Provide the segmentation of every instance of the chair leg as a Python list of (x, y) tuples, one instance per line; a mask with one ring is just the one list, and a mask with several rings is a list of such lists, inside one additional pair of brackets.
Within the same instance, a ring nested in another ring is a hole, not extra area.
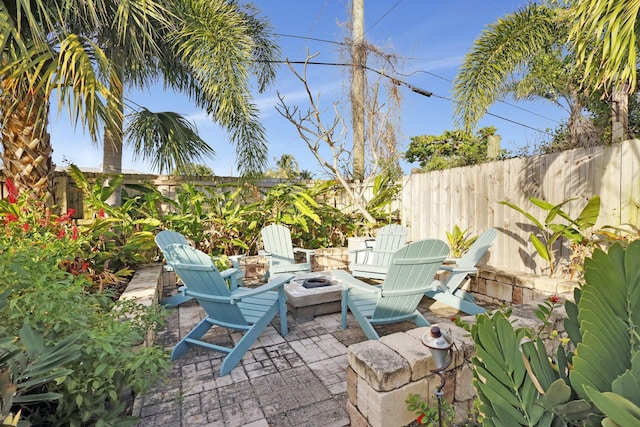
[(283, 337), (288, 334), (287, 313), (287, 306), (286, 302), (287, 298), (286, 294), (284, 290), (284, 286), (280, 286), (278, 289), (278, 300), (280, 324), (280, 330)]
[(232, 350), (224, 359), (220, 371), (220, 375), (223, 376), (229, 373), (237, 365), (244, 355), (251, 347), (264, 330), (269, 324), (277, 312), (278, 309), (275, 304), (268, 312), (245, 333)]
[(184, 355), (188, 349), (189, 345), (188, 340), (199, 340), (213, 325), (208, 318), (204, 319), (194, 328), (181, 340), (178, 343), (174, 348), (171, 355), (171, 360), (174, 361), (178, 359)]
[(168, 309), (174, 308), (179, 305), (185, 302), (189, 301), (193, 299), (193, 297), (185, 295), (181, 293), (180, 293), (164, 299), (161, 301), (161, 305)]
[(342, 292), (341, 305), (341, 325), (342, 329), (346, 329), (347, 327), (347, 321), (348, 303), (348, 299), (349, 295), (348, 290), (343, 290)]
[(414, 315), (413, 322), (419, 327), (426, 327), (431, 325), (429, 321), (425, 319), (423, 315), (417, 310), (415, 312), (415, 317)]
[(468, 314), (472, 315), (485, 313), (486, 309), (483, 308), (474, 303), (467, 300), (451, 294), (447, 292), (440, 293), (436, 293), (432, 298), (436, 300), (440, 301), (450, 306), (458, 309)]

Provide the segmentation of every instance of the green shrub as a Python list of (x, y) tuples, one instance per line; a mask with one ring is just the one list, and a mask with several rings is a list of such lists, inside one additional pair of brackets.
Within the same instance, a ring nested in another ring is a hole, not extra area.
[[(65, 359), (61, 370), (46, 378), (36, 387), (24, 391), (24, 395), (12, 402), (21, 408), (21, 418), (39, 425), (68, 426), (115, 424), (130, 421), (122, 417), (126, 405), (121, 396), (126, 388), (140, 393), (163, 376), (168, 367), (168, 356), (160, 347), (138, 348), (149, 327), (162, 325), (161, 308), (148, 308), (129, 302), (114, 302), (113, 291), (91, 292), (96, 277), (90, 274), (106, 245), (96, 245), (91, 229), (77, 227), (71, 219), (72, 214), (54, 215), (43, 203), (27, 194), (18, 195), (11, 189), (9, 198), (0, 202), (0, 215), (5, 232), (0, 234), (0, 295), (7, 295), (6, 309), (0, 309), (0, 344), (10, 345), (21, 331), (30, 331), (31, 343), (40, 342), (34, 337), (41, 337), (41, 350), (59, 348), (64, 343), (73, 342), (74, 357)], [(27, 356), (22, 364), (13, 364), (10, 376), (19, 380), (37, 354), (20, 333)], [(104, 243), (122, 239), (115, 228), (106, 227), (101, 233), (111, 232), (115, 237), (105, 239)], [(24, 406), (30, 395), (32, 399), (29, 406)], [(140, 245), (133, 243), (128, 250)]]

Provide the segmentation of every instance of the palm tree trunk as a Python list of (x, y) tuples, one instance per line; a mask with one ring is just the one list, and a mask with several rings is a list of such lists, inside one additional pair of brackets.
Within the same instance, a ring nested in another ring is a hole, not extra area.
[[(53, 174), (55, 169), (52, 160), (52, 150), (49, 133), (47, 133), (49, 106), (47, 97), (42, 92), (32, 93), (30, 97), (21, 96), (13, 90), (8, 90), (4, 84), (3, 105), (0, 105), (1, 122), (3, 123), (1, 134), (3, 151), (4, 177), (12, 179), (18, 189), (33, 191), (37, 194), (46, 196), (47, 203), (54, 204), (53, 187)], [(17, 101), (15, 108), (10, 107)]]
[[(122, 59), (116, 66), (118, 76), (110, 82), (110, 92), (120, 101), (118, 107), (120, 113), (117, 117), (113, 118), (113, 127), (106, 125), (104, 130), (102, 171), (104, 174), (117, 175), (122, 173), (123, 139), (123, 128), (124, 124), (123, 113), (123, 93), (122, 80), (123, 76)], [(111, 206), (121, 206), (121, 187), (118, 187), (105, 202)], [(109, 186), (109, 180), (106, 179), (104, 185)], [(113, 103), (110, 99), (108, 102)]]

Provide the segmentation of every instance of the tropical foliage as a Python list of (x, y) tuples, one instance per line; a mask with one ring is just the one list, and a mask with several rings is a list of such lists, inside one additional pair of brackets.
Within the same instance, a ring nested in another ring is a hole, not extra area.
[(606, 98), (592, 88), (581, 85), (584, 68), (577, 59), (568, 38), (574, 22), (565, 2), (549, 1), (544, 3), (530, 3), (490, 25), (476, 41), (473, 48), (467, 55), (454, 84), (456, 104), (455, 113), (459, 122), (467, 129), (473, 128), (486, 113), (489, 107), (509, 94), (516, 99), (534, 99), (552, 102), (568, 112), (566, 131), (557, 133), (554, 138), (563, 137), (563, 141), (554, 143), (567, 148), (581, 146), (589, 146), (602, 143), (606, 128), (597, 128), (590, 118), (584, 115), (585, 108), (600, 110), (605, 103), (609, 106), (607, 117), (611, 119), (611, 106)]
[[(122, 277), (131, 273), (130, 267), (143, 258), (145, 244), (135, 230), (136, 221), (127, 219), (129, 212), (102, 218), (100, 213), (92, 226), (78, 226), (73, 219), (73, 211), (58, 216), (45, 204), (44, 199), (28, 192), (19, 193), (11, 181), (7, 181), (10, 196), (0, 202), (0, 218), (5, 229), (0, 235), (0, 319), (0, 347), (4, 355), (0, 363), (0, 386), (20, 393), (8, 404), (14, 412), (20, 409), (20, 419), (39, 425), (63, 426), (108, 425), (128, 421), (123, 417), (127, 403), (123, 396), (123, 390), (131, 389), (136, 393), (143, 391), (162, 376), (168, 366), (168, 356), (161, 347), (137, 348), (150, 328), (158, 326), (162, 319), (159, 308), (146, 308), (131, 302), (114, 302), (116, 289)], [(123, 315), (132, 320), (123, 322)]]
[(515, 327), (501, 311), (493, 315), (480, 315), (471, 330), (478, 355), (473, 359), (474, 371), (474, 384), (481, 402), (480, 409), (483, 425), (500, 426), (637, 425), (640, 421), (640, 399), (638, 385), (640, 378), (640, 339), (637, 332), (639, 320), (640, 265), (634, 261), (640, 254), (640, 241), (635, 241), (625, 249), (619, 244), (613, 245), (607, 253), (597, 249), (585, 262), (585, 285), (575, 290), (575, 302), (567, 301), (565, 307), (567, 315), (564, 325), (568, 337), (551, 356), (547, 355), (544, 343), (529, 329)]
[[(555, 274), (558, 266), (558, 258), (554, 253), (560, 249), (555, 243), (561, 238), (565, 238), (575, 246), (587, 245), (590, 239), (586, 234), (587, 230), (595, 225), (600, 211), (600, 196), (594, 196), (590, 199), (576, 218), (571, 218), (568, 213), (563, 210), (563, 206), (576, 199), (569, 199), (555, 205), (532, 196), (528, 200), (547, 214), (543, 219), (539, 219), (529, 212), (514, 204), (506, 201), (501, 201), (500, 203), (513, 209), (525, 216), (535, 228), (535, 232), (531, 232), (529, 236), (530, 240), (537, 252), (547, 263), (550, 277)], [(558, 218), (562, 218), (562, 222), (555, 222)], [(573, 260), (580, 263), (583, 259)]]
[(166, 112), (155, 113), (141, 107), (124, 132), (124, 87), (131, 86), (146, 88), (161, 82), (168, 88), (185, 93), (215, 121), (227, 129), (237, 149), (238, 166), (241, 172), (259, 171), (266, 163), (266, 144), (256, 108), (251, 99), (249, 83), (252, 74), (256, 76), (259, 90), (263, 89), (275, 74), (273, 59), (278, 49), (271, 39), (269, 24), (250, 7), (242, 8), (237, 2), (193, 0), (172, 0), (137, 2), (84, 2), (73, 0), (54, 2), (20, 0), (0, 5), (3, 36), (0, 40), (2, 52), (0, 113), (2, 117), (2, 137), (5, 172), (21, 188), (32, 188), (49, 193), (53, 165), (51, 161), (51, 144), (47, 130), (50, 97), (55, 93), (59, 99), (58, 110), (68, 109), (70, 117), (85, 128), (95, 141), (98, 137), (100, 129), (104, 129), (104, 167), (107, 172), (120, 172), (124, 133), (134, 139), (134, 147), (140, 156), (150, 158), (160, 171), (184, 166), (188, 162), (213, 154), (213, 150), (199, 138), (193, 125), (174, 113)]
[(496, 134), (496, 127), (486, 127), (479, 130), (476, 135), (463, 130), (447, 131), (440, 135), (423, 135), (411, 137), (411, 142), (405, 154), (406, 160), (411, 163), (418, 162), (423, 171), (439, 170), (476, 164), (488, 161), (488, 137)]

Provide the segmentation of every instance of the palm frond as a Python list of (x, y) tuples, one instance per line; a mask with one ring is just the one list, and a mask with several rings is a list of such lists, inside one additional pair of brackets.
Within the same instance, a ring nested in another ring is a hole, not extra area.
[(531, 4), (509, 15), (488, 27), (476, 41), (470, 53), (466, 57), (454, 82), (455, 112), (457, 121), (469, 131), (486, 112), (489, 107), (507, 91), (508, 78), (521, 69), (527, 61), (555, 41), (555, 15), (552, 9), (545, 5)]
[(204, 141), (200, 137), (195, 126), (179, 114), (171, 112), (152, 112), (144, 107), (130, 116), (130, 121), (125, 132), (133, 145), (135, 157), (150, 160), (152, 167), (162, 173), (166, 171), (185, 169), (191, 164), (203, 159), (204, 156), (213, 157), (216, 152)]
[(638, 42), (636, 34), (639, 29), (640, 0), (617, 1), (585, 0), (574, 3), (574, 7), (570, 9), (574, 22), (569, 37), (573, 41), (578, 60), (585, 65), (585, 72), (582, 84), (592, 89), (618, 90), (623, 88), (630, 93), (634, 92), (636, 85), (637, 50)]

